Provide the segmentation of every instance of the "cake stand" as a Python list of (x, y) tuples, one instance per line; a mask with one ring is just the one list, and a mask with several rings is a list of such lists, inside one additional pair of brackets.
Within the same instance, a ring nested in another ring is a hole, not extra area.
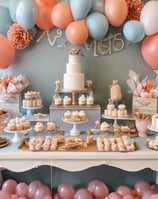
[(122, 117), (117, 117), (107, 116), (103, 115), (103, 118), (108, 119), (114, 120), (113, 126), (116, 127), (114, 126), (118, 126), (118, 122), (116, 121), (121, 120), (136, 120), (134, 118), (129, 116), (129, 115)]
[(154, 132), (158, 132), (158, 129), (154, 129), (151, 125), (147, 127), (150, 131)]
[(4, 131), (8, 133), (14, 134), (13, 139), (12, 137), (12, 142), (15, 143), (22, 141), (22, 139), (21, 135), (24, 135), (28, 133), (28, 132), (32, 130), (32, 128), (31, 128), (24, 130), (17, 130), (13, 131), (7, 130), (5, 127)]
[(79, 136), (80, 135), (80, 131), (78, 130), (77, 125), (80, 124), (87, 123), (88, 121), (88, 120), (76, 122), (72, 121), (70, 121), (62, 119), (62, 121), (64, 121), (65, 122), (73, 125), (73, 127), (70, 131), (70, 135), (73, 136)]
[(31, 116), (34, 115), (35, 110), (41, 109), (43, 106), (38, 106), (40, 107), (23, 107), (21, 108), (26, 109), (26, 114), (27, 116)]

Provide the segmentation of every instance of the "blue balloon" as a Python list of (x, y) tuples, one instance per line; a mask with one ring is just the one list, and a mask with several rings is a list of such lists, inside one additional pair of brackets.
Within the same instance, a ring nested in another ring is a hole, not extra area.
[(70, 6), (72, 13), (74, 19), (76, 20), (80, 20), (85, 18), (88, 14), (92, 6), (93, 0), (70, 0)]
[(36, 23), (37, 15), (37, 8), (35, 3), (34, 0), (21, 0), (18, 5), (16, 11), (16, 17), (17, 21), (24, 29), (29, 30), (33, 28)]
[(0, 6), (0, 34), (5, 35), (7, 35), (7, 32), (9, 28), (12, 23), (12, 21), (10, 17), (9, 9), (6, 7)]
[(8, 8), (9, 8), (10, 16), (13, 22), (17, 22), (16, 17), (16, 10), (18, 5), (20, 1), (21, 0), (10, 0)]
[(129, 20), (131, 21), (127, 21), (123, 26), (123, 33), (126, 39), (131, 42), (133, 43), (137, 43), (141, 41), (142, 41), (145, 36), (145, 31), (143, 26), (141, 22), (136, 20)]
[(107, 18), (103, 14), (98, 12), (94, 12), (94, 13), (89, 14), (86, 19), (86, 24), (88, 28), (90, 35), (90, 36), (96, 40), (98, 40), (103, 39), (106, 35), (109, 29), (109, 24)]

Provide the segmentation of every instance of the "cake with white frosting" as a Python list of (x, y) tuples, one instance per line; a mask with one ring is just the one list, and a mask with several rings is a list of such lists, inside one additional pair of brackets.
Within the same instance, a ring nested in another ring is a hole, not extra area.
[(81, 64), (79, 62), (79, 56), (83, 54), (81, 50), (73, 49), (69, 52), (69, 61), (66, 65), (66, 73), (64, 73), (64, 77), (63, 84), (64, 89), (71, 90), (80, 90), (84, 89), (85, 85), (85, 76), (83, 72), (82, 74), (81, 68)]

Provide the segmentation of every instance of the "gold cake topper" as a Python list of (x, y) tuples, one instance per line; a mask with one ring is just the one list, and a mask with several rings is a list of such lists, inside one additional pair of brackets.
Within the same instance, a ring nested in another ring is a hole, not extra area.
[(84, 55), (81, 49), (73, 49), (69, 51), (69, 54), (72, 55), (77, 55), (84, 56)]

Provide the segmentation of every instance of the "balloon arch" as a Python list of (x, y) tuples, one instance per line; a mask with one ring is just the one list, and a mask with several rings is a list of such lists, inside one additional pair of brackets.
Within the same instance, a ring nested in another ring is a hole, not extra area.
[[(0, 49), (0, 57), (5, 57), (5, 61), (0, 61), (0, 68), (4, 69), (9, 67), (10, 64), (14, 61), (16, 49), (25, 49), (30, 45), (36, 34), (36, 27), (43, 31), (41, 35), (37, 40), (38, 43), (45, 36), (46, 36), (50, 45), (54, 46), (56, 40), (65, 34), (66, 40), (61, 46), (63, 46), (66, 42), (70, 42), (73, 45), (85, 45), (87, 50), (91, 48), (87, 44), (89, 38), (93, 40), (91, 44), (96, 48), (97, 44), (100, 51), (100, 54), (109, 54), (113, 53), (109, 49), (113, 49), (114, 51), (118, 51), (125, 47), (125, 41), (132, 43), (137, 43), (141, 42), (141, 50), (142, 56), (148, 65), (155, 70), (158, 70), (158, 61), (157, 57), (158, 51), (158, 25), (157, 21), (158, 17), (158, 1), (154, 0), (148, 1), (145, 3), (140, 0), (77, 0), (70, 0), (66, 2), (58, 0), (10, 0), (8, 8), (6, 7), (0, 6), (0, 40), (1, 44)], [(122, 33), (113, 34), (110, 32), (111, 28), (118, 30), (121, 28)], [(57, 35), (52, 39), (50, 35), (51, 31), (57, 29)], [(114, 44), (115, 42), (119, 42), (120, 47), (118, 49)], [(108, 41), (111, 45), (107, 50), (106, 42)], [(100, 46), (105, 47), (103, 51)], [(97, 56), (96, 51), (93, 56)]]

